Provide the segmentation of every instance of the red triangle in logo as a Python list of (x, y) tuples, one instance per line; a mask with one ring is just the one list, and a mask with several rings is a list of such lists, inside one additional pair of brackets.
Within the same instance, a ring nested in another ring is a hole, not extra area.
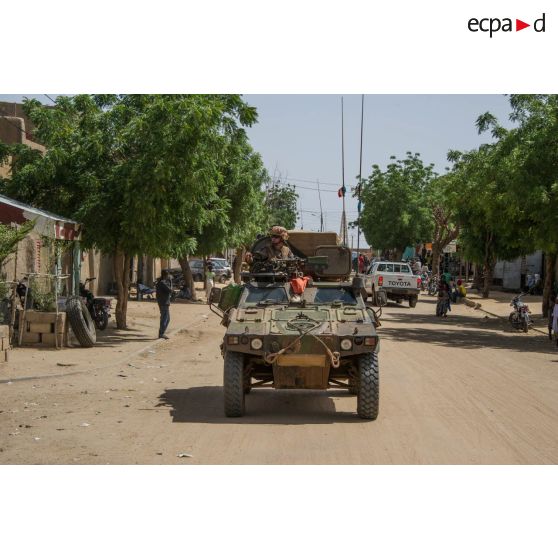
[(518, 19), (516, 19), (516, 31), (519, 31), (526, 28), (530, 26), (530, 24), (524, 22)]

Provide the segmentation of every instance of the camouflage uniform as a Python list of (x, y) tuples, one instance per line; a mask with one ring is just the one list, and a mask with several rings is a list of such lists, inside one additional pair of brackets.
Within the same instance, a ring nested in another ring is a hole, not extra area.
[[(287, 259), (295, 258), (294, 257), (289, 247), (285, 242), (288, 238), (288, 233), (284, 227), (275, 226), (270, 229), (270, 238), (267, 239), (264, 247), (258, 252), (268, 260)], [(271, 237), (278, 236), (282, 237), (282, 242), (274, 244)]]

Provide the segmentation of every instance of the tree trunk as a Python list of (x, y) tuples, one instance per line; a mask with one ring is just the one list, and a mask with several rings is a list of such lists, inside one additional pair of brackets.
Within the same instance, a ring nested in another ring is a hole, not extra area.
[(439, 271), (441, 252), (440, 248), (437, 242), (432, 244), (432, 270), (431, 270), (433, 275), (439, 275)]
[(130, 256), (117, 249), (114, 253), (113, 258), (114, 274), (117, 287), (117, 302), (115, 314), (117, 325), (117, 329), (126, 329), (127, 325), (126, 321), (127, 317), (127, 308), (130, 279)]
[(483, 268), (483, 272), (484, 278), (483, 285), (482, 298), (488, 298), (490, 293), (490, 289), (492, 281), (493, 271), (493, 267), (492, 261), (484, 264)]
[(553, 253), (545, 252), (545, 278), (543, 290), (542, 305), (542, 311), (543, 317), (547, 317), (551, 303), (556, 295), (554, 292), (554, 287), (555, 273), (557, 254)]
[(188, 259), (187, 257), (179, 258), (179, 261), (183, 275), (184, 280), (187, 287), (190, 291), (192, 301), (196, 301), (198, 300), (196, 292), (192, 274)]
[(243, 261), (245, 256), (246, 250), (244, 247), (236, 248), (236, 255), (234, 263), (233, 275), (233, 279), (236, 284), (240, 284), (240, 274)]
[(493, 235), (492, 231), (488, 231), (486, 236), (484, 250), (483, 273), (484, 281), (483, 285), (482, 298), (487, 298), (489, 297), (494, 265), (493, 250)]

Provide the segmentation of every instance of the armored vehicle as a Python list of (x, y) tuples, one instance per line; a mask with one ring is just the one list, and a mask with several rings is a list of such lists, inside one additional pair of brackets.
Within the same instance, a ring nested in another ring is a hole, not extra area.
[(301, 232), (289, 232), (289, 246), (295, 258), (284, 260), (270, 260), (261, 255), (269, 237), (260, 238), (252, 248), (254, 259), (250, 271), (242, 274), (243, 284), (212, 290), (209, 303), (212, 309), (222, 317), (222, 324), (227, 327), (222, 346), (224, 361), (224, 405), (226, 417), (241, 417), (245, 411), (245, 397), (254, 389), (264, 388), (325, 390), (331, 388), (347, 390), (357, 398), (357, 414), (361, 419), (373, 420), (377, 418), (379, 403), (379, 340), (376, 329), (379, 324), (378, 315), (365, 304), (366, 293), (362, 278), (358, 276), (349, 281), (351, 269), (351, 254), (349, 249), (335, 244), (336, 233)]

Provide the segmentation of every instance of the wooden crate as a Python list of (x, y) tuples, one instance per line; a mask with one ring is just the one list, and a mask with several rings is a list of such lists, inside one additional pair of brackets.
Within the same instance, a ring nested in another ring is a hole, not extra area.
[(31, 333), (54, 334), (54, 328), (55, 324), (54, 322), (50, 323), (43, 323), (27, 322), (27, 331)]
[(30, 344), (41, 345), (47, 347), (56, 347), (56, 336), (55, 331), (57, 331), (59, 347), (67, 346), (67, 322), (65, 313), (47, 312), (40, 312), (32, 310), (28, 310), (25, 314), (25, 323), (23, 323), (23, 312), (20, 316), (20, 328), (23, 330), (22, 335), (22, 344)]

